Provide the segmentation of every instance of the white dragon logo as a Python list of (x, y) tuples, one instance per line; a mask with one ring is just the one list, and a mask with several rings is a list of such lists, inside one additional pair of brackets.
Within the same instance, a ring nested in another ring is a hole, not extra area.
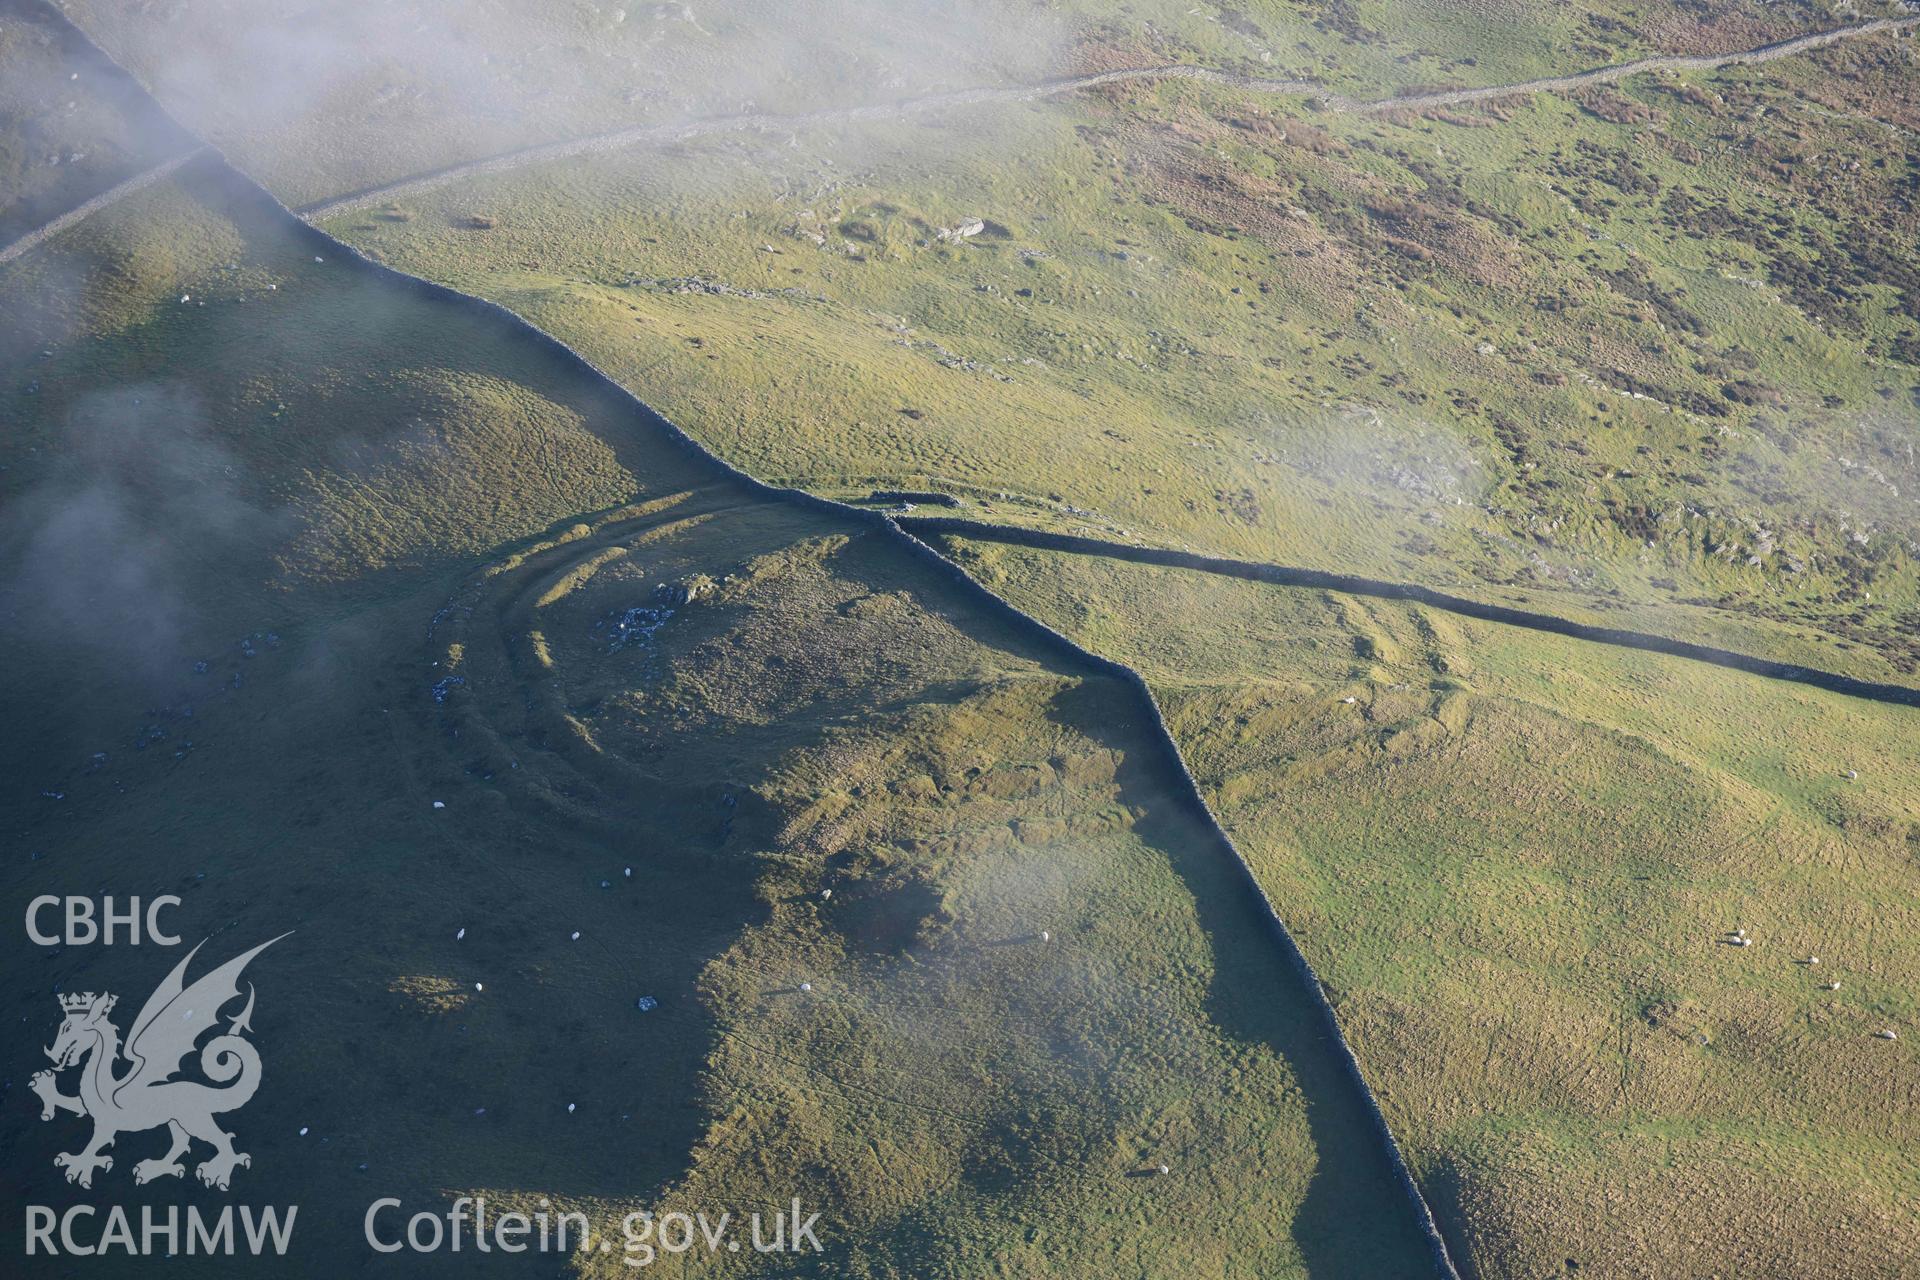
[[(122, 1052), (118, 1030), (108, 1018), (118, 999), (112, 994), (70, 993), (59, 996), (65, 1017), (53, 1046), (45, 1051), (56, 1066), (33, 1076), (30, 1086), (43, 1102), (43, 1121), (62, 1111), (91, 1117), (96, 1127), (84, 1150), (55, 1156), (68, 1181), (88, 1189), (96, 1170), (111, 1170), (112, 1158), (101, 1153), (121, 1134), (167, 1125), (172, 1147), (163, 1157), (139, 1161), (133, 1168), (136, 1185), (186, 1172), (180, 1159), (195, 1138), (214, 1147), (215, 1154), (198, 1165), (195, 1173), (204, 1184), (226, 1191), (235, 1166), (250, 1166), (250, 1156), (233, 1149), (232, 1137), (213, 1121), (216, 1114), (237, 1110), (253, 1097), (261, 1077), (260, 1057), (242, 1033), (249, 1032), (255, 996), (249, 983), (245, 1008), (231, 1020), (227, 1032), (208, 1041), (200, 1052), (200, 1069), (218, 1088), (197, 1081), (172, 1079), (203, 1035), (217, 1028), (220, 1009), (239, 996), (238, 975), (255, 956), (287, 934), (251, 949), (185, 987), (186, 968), (205, 941), (190, 951), (151, 995), (132, 1024), (123, 1053), (132, 1066), (118, 1077), (113, 1069)], [(77, 1096), (58, 1093), (56, 1073), (82, 1063)]]

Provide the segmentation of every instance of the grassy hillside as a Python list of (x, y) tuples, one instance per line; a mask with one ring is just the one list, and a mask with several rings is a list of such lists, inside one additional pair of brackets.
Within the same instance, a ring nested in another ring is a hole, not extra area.
[[(266, 1085), (230, 1122), (254, 1164), (235, 1175), (248, 1203), (302, 1206), (288, 1274), (332, 1275), (367, 1252), (359, 1222), (379, 1195), (430, 1210), (462, 1191), (591, 1211), (602, 1225), (635, 1208), (747, 1212), (800, 1198), (821, 1217), (822, 1258), (722, 1257), (733, 1269), (822, 1274), (1425, 1274), (1425, 1247), (1296, 977), (1109, 679), (1058, 663), (870, 528), (772, 504), (673, 447), (638, 410), (500, 319), (418, 296), (300, 237), (243, 185), (203, 162), (0, 271), (4, 630), (9, 901), (50, 893), (182, 896), (170, 924), (217, 960), (292, 928), (251, 970)], [(90, 1193), (66, 1186), (51, 1159), (81, 1141), (81, 1122), (43, 1123), (22, 1082), (43, 1065), (34, 1032), (17, 1058), (4, 1131), (9, 1202), (223, 1200), (192, 1181), (133, 1189), (130, 1172), (161, 1136), (124, 1135)], [(51, 1026), (55, 991), (114, 990), (128, 1016), (178, 956), (155, 948), (32, 948), (16, 929), (5, 941), (15, 1022)], [(396, 1274), (514, 1267), (468, 1254), (388, 1263)], [(613, 1273), (620, 1254), (569, 1260)]]
[[(442, 669), (465, 681), (445, 704), (468, 773), (496, 779), (548, 827), (581, 827), (617, 851), (714, 842), (700, 881), (737, 874), (727, 863), (751, 854), (754, 904), (737, 936), (699, 971), (695, 986), (714, 1038), (700, 1092), (712, 1118), (684, 1175), (661, 1198), (594, 1188), (605, 1209), (779, 1206), (795, 1193), (843, 1222), (823, 1268), (831, 1274), (1112, 1274), (1418, 1273), (1422, 1255), (1313, 1033), (1314, 1021), (1224, 862), (1170, 796), (1109, 680), (1063, 677), (923, 583), (871, 539), (805, 538), (815, 522), (778, 512), (708, 514), (677, 507), (612, 520), (489, 574), (435, 638)], [(632, 833), (626, 814), (668, 780), (707, 801), (651, 840)], [(634, 617), (635, 600), (661, 610), (660, 582), (698, 591), (693, 603)], [(1179, 1177), (1141, 1177), (1164, 1160)]]
[[(835, 492), (933, 485), (976, 499), (985, 516), (1423, 581), (1880, 674), (1912, 670), (1916, 488), (1906, 445), (1918, 386), (1903, 288), (1914, 238), (1879, 228), (1908, 219), (1909, 156), (1888, 164), (1882, 131), (1796, 99), (1787, 62), (1698, 82), (1638, 83), (1590, 102), (1534, 97), (1474, 117), (1306, 121), (1282, 103), (1188, 85), (970, 118), (964, 138), (951, 124), (889, 127), (813, 150), (714, 141), (637, 166), (613, 158), (488, 177), (328, 225), (400, 265), (494, 297), (577, 344), (744, 467)], [(1828, 98), (1884, 101), (1911, 41), (1823, 54)], [(989, 228), (957, 245), (936, 235), (972, 216)]]
[(404, 6), (216, 2), (175, 9), (129, 0), (62, 0), (61, 6), (199, 132), (298, 204), (525, 146), (641, 125), (756, 112), (791, 113), (886, 102), (931, 92), (1011, 84), (1108, 66), (1192, 63), (1316, 83), (1363, 97), (1390, 97), (1427, 87), (1497, 84), (1660, 53), (1722, 53), (1901, 9), (1898, 4), (1734, 1), (1710, 6), (1616, 0), (1386, 3), (1381, 0), (1254, 0), (1227, 6), (1175, 0), (1081, 0), (1044, 6), (1013, 0), (904, 5), (875, 0), (729, 0), (722, 4), (533, 3), (511, 0), (480, 6), (425, 0)]
[(0, 3), (0, 64), (8, 72), (0, 87), (0, 249), (20, 236), (184, 148), (188, 139), (149, 110), (146, 98), (102, 65), (99, 57), (48, 17), (42, 6), (22, 0)]
[[(1450, 583), (1876, 674), (1914, 670), (1914, 422), (1920, 318), (1913, 316), (1913, 40), (1893, 32), (1767, 65), (1425, 111), (1352, 116), (1308, 99), (1190, 84), (1117, 86), (1066, 102), (1007, 109), (956, 108), (915, 120), (828, 131), (779, 129), (475, 178), (329, 223), (332, 229), (415, 270), (497, 298), (582, 346), (743, 467), (829, 489), (945, 485), (1003, 499), (990, 515), (1078, 524), (1217, 551)], [(1613, 9), (1519, 6), (1502, 15), (1384, 6), (1109, 12), (1095, 3), (1029, 28), (992, 5), (961, 11), (946, 41), (977, 27), (972, 56), (913, 63), (898, 30), (834, 38), (874, 64), (783, 63), (739, 103), (632, 104), (576, 122), (600, 89), (514, 109), (549, 80), (507, 55), (508, 12), (460, 28), (458, 47), (491, 67), (500, 111), (551, 139), (707, 114), (794, 111), (1041, 75), (1008, 45), (1053, 52), (1052, 70), (1189, 61), (1320, 81), (1365, 100), (1431, 86), (1499, 83), (1648, 54), (1734, 50), (1846, 20), (1814, 7)], [(410, 157), (422, 139), (457, 139), (476, 113), (427, 92), (346, 96), (258, 111), (244, 83), (169, 81), (173, 33), (75, 8), (174, 104), (295, 203), (368, 184), (311, 162), (315, 148), (347, 144), (387, 179), (507, 147), (465, 143), (443, 161)], [(613, 79), (738, 87), (769, 16), (748, 5), (707, 27), (673, 16), (641, 29), (588, 6), (568, 12), (537, 55), (633, 66)], [(941, 237), (977, 218), (979, 235)]]
[[(520, 329), (366, 272), (203, 161), (0, 269), (0, 609), (15, 902), (41, 892), (182, 893), (182, 919), (230, 951), (297, 925), (258, 968), (268, 1088), (239, 1120), (256, 1201), (300, 1201), (309, 1274), (334, 1274), (374, 1196), (628, 1210), (821, 1207), (826, 1275), (1400, 1275), (1422, 1271), (1421, 1244), (1309, 1005), (1116, 680), (1061, 658), (871, 526), (773, 502), (669, 445), (646, 415)], [(470, 177), (324, 222), (378, 259), (496, 301), (577, 348), (741, 468), (836, 496), (938, 488), (978, 517), (1395, 579), (1881, 679), (1913, 679), (1917, 660), (1916, 42), (1887, 34), (1793, 60), (1454, 108), (1370, 112), (1192, 81), (1128, 83), (1065, 99), (823, 129), (773, 128)], [(1897, 1275), (1915, 1253), (1916, 731), (1909, 711), (1412, 608), (999, 547), (958, 546), (967, 567), (1019, 606), (1146, 674), (1211, 802), (1306, 948), (1446, 1228), (1479, 1274)], [(1079, 5), (1046, 17), (983, 3), (927, 39), (913, 11), (809, 5), (818, 36), (749, 75), (787, 6), (487, 8), (375, 23), (381, 59), (351, 57), (349, 11), (73, 3), (65, 7), (279, 196), (299, 203), (542, 140), (717, 112), (790, 111), (1168, 59), (1319, 80), (1352, 98), (1569, 71), (1648, 52), (1740, 48), (1844, 19), (1817, 6)], [(145, 991), (170, 957), (31, 949), (7, 943), (25, 1025), (49, 1021), (49, 988)], [(14, 1201), (66, 1196), (49, 1161), (78, 1136), (21, 1101), (1, 1118)], [(12, 169), (0, 216), (88, 195), (142, 152), (82, 180)], [(58, 88), (54, 46), (4, 24), (0, 52)], [(105, 106), (69, 116), (78, 135), (146, 136)], [(12, 107), (6, 136), (56, 136), (61, 118)], [(730, 1256), (661, 1265), (784, 1274), (781, 1262)]]
[(1920, 1243), (1906, 1208), (1920, 1184), (1912, 1101), (1920, 1076), (1913, 1049), (1920, 818), (1914, 769), (1920, 737), (1911, 712), (1691, 664), (1377, 602), (1078, 557), (972, 544), (965, 562), (997, 591), (1147, 674), (1213, 804), (1334, 993), (1340, 1018), (1423, 1179), (1487, 1277), (1557, 1274), (1569, 1259), (1598, 1274), (1714, 1274), (1730, 1264), (1764, 1275), (1900, 1276)]

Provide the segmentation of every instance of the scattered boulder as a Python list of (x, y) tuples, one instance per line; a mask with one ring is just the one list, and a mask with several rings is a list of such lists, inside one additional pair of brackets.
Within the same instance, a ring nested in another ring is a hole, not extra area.
[(975, 218), (965, 220), (950, 228), (939, 228), (935, 233), (936, 239), (944, 243), (957, 243), (981, 234), (987, 229), (987, 223), (982, 219)]

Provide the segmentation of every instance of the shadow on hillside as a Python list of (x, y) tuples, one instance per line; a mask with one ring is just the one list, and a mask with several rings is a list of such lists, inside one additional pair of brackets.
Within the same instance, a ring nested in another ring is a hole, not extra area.
[(1318, 1278), (1433, 1274), (1434, 1268), (1415, 1213), (1381, 1144), (1366, 1099), (1346, 1068), (1302, 975), (1287, 958), (1270, 918), (1232, 857), (1187, 800), (1160, 746), (1146, 740), (1153, 732), (1131, 691), (1118, 691), (1106, 680), (1089, 680), (1060, 696), (1053, 711), (1065, 723), (1126, 753), (1119, 779), (1131, 801), (1150, 809), (1134, 830), (1167, 857), (1192, 895), (1199, 923), (1215, 954), (1215, 974), (1206, 1010), (1223, 1034), (1245, 1043), (1265, 1045), (1285, 1061), (1300, 1090), (1317, 1160), (1307, 1194), (1299, 1206), (1290, 1230), (1311, 1276)]

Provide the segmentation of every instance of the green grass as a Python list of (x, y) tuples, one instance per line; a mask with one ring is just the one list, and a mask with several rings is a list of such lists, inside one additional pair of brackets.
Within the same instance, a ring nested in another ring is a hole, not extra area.
[(1218, 6), (1175, 0), (1087, 0), (1043, 8), (1018, 0), (973, 0), (935, 13), (855, 0), (740, 0), (704, 11), (603, 3), (504, 5), (425, 22), (414, 10), (256, 3), (243, 12), (167, 13), (109, 0), (72, 0), (64, 9), (183, 119), (297, 204), (533, 144), (645, 124), (759, 111), (788, 114), (991, 84), (1030, 83), (1065, 70), (1194, 62), (1266, 76), (1317, 80), (1350, 95), (1387, 97), (1422, 86), (1503, 83), (1667, 52), (1723, 52), (1898, 10), (1880, 3), (1842, 9), (1810, 0), (1716, 4), (1710, 19), (1684, 5), (1599, 0), (1570, 6), (1538, 0), (1260, 1)]
[[(500, 300), (576, 344), (740, 466), (830, 491), (937, 484), (1000, 499), (988, 515), (1093, 528), (1232, 554), (1419, 579), (1880, 676), (1914, 669), (1916, 478), (1904, 437), (1919, 384), (1912, 201), (1913, 41), (1886, 35), (1767, 66), (1402, 118), (1317, 115), (1305, 103), (1188, 84), (1122, 87), (1083, 99), (791, 138), (719, 141), (476, 178), (330, 228), (398, 264)], [(1111, 13), (1092, 6), (1060, 18), (1077, 66), (1194, 58), (1230, 66), (1293, 34), (1269, 71), (1314, 58), (1364, 97), (1423, 82), (1487, 83), (1602, 63), (1653, 50), (1725, 49), (1839, 22), (1816, 9), (1727, 11), (1708, 34), (1688, 12), (1517, 8), (1492, 24), (1446, 8)], [(270, 116), (244, 109), (240, 83), (192, 93), (164, 78), (170, 39), (134, 24), (109, 34), (191, 118), (295, 203), (502, 148), (462, 138), (489, 125), (430, 95), (350, 90)], [(663, 100), (592, 106), (609, 86), (597, 78), (577, 96), (507, 115), (543, 139), (659, 118)], [(706, 36), (676, 20), (647, 37), (695, 67), (751, 45), (761, 16), (742, 10)], [(828, 59), (755, 98), (766, 111), (858, 99), (859, 77)], [(585, 8), (552, 21), (610, 67), (639, 29)], [(927, 83), (996, 82), (1021, 64), (991, 40)], [(507, 58), (489, 74), (510, 97), (545, 82), (531, 64)], [(973, 215), (994, 221), (990, 233), (951, 247), (933, 233)], [(379, 171), (333, 175), (316, 153), (335, 146)], [(426, 138), (453, 148), (432, 162), (411, 153)], [(502, 38), (484, 24), (463, 37), (484, 48)], [(735, 292), (680, 292), (688, 277)]]
[[(426, 1210), (470, 1189), (513, 1204), (747, 1212), (799, 1197), (823, 1215), (815, 1274), (1423, 1275), (1425, 1249), (1309, 1004), (1227, 861), (1187, 809), (1112, 680), (1062, 666), (879, 535), (762, 500), (695, 465), (626, 406), (512, 334), (325, 260), (204, 166), (144, 193), (0, 273), (1, 342), (23, 354), (4, 391), (6, 641), (8, 882), (16, 904), (40, 893), (180, 894), (172, 925), (215, 955), (296, 929), (252, 968), (266, 1085), (231, 1123), (254, 1163), (238, 1175), (247, 1202), (301, 1205), (290, 1274), (331, 1275), (364, 1252), (361, 1216), (383, 1194)], [(15, 932), (6, 944), (17, 1022), (51, 1022), (53, 989), (111, 989), (132, 1005), (176, 958), (152, 948), (33, 949)], [(83, 1130), (8, 1108), (9, 1200), (59, 1205), (76, 1197), (50, 1163)], [(674, 581), (711, 587), (644, 643), (614, 648), (609, 623)], [(153, 1136), (126, 1135), (92, 1192), (135, 1203), (182, 1194), (127, 1181)], [(740, 1273), (792, 1268), (751, 1254), (721, 1261)], [(576, 1269), (613, 1274), (618, 1258), (584, 1255)]]
[[(190, 172), (0, 271), (8, 685), (20, 886), (185, 893), (192, 919), (246, 940), (301, 920), (258, 1023), (276, 1081), (245, 1116), (262, 1201), (300, 1197), (323, 1248), (358, 1250), (358, 1212), (376, 1193), (738, 1210), (801, 1196), (828, 1208), (832, 1274), (1399, 1274), (1420, 1255), (1297, 992), (1107, 683), (1042, 656), (888, 546), (720, 484), (519, 341), (345, 272)], [(1883, 679), (1913, 674), (1915, 626), (1913, 41), (1886, 38), (1762, 67), (1416, 117), (1335, 117), (1299, 102), (1176, 83), (844, 133), (731, 139), (488, 176), (327, 225), (383, 260), (498, 301), (572, 344), (740, 467), (835, 495), (937, 486), (983, 518), (1393, 578)], [(1428, 1193), (1479, 1273), (1894, 1275), (1914, 1251), (1915, 738), (1910, 713), (1730, 673), (1396, 606), (980, 546), (967, 564), (1022, 606), (1147, 674), (1211, 800), (1314, 961)], [(497, 55), (498, 113), (433, 92), (438, 65), (406, 53), (327, 94), (259, 112), (232, 91), (283, 73), (249, 29), (74, 8), (185, 117), (296, 203), (519, 144), (740, 105), (726, 76), (679, 100), (626, 95), (637, 30), (598, 7), (476, 17), (449, 56)], [(1708, 32), (1684, 9), (1355, 5), (1075, 7), (1058, 67), (1190, 60), (1327, 80), (1362, 97), (1423, 83), (1493, 83), (1674, 48), (1734, 47), (1838, 21), (1815, 8), (1728, 8)], [(29, 1024), (52, 986), (151, 981), (161, 970), (15, 949)], [(872, 98), (874, 68), (821, 60), (762, 85), (765, 110)], [(728, 25), (665, 24), (661, 47), (712, 70), (752, 47), (757, 10)], [(710, 587), (646, 644), (611, 651), (607, 623), (674, 581)], [(56, 1136), (16, 1107), (10, 1190), (39, 1197)], [(942, 63), (939, 84), (1026, 79), (1034, 60), (995, 44)], [(591, 67), (581, 92), (541, 101), (554, 66)], [(993, 226), (961, 245), (935, 234), (972, 216)]]
[[(1139, 726), (1113, 716), (1118, 689), (1057, 675), (901, 567), (898, 552), (857, 539), (802, 540), (815, 522), (776, 510), (708, 519), (673, 508), (577, 539), (486, 581), (467, 624), (449, 632), (443, 662), (473, 682), (450, 700), (471, 767), (504, 779), (557, 822), (615, 835), (636, 800), (671, 779), (708, 798), (666, 838), (686, 842), (715, 827), (764, 831), (757, 846), (724, 835), (708, 875), (743, 857), (752, 865), (755, 906), (731, 944), (704, 965), (695, 985), (714, 1026), (699, 1099), (710, 1121), (686, 1172), (658, 1196), (600, 1191), (601, 1207), (774, 1206), (796, 1193), (840, 1221), (826, 1267), (859, 1274), (979, 1273), (990, 1265), (1015, 1273), (1417, 1273), (1421, 1258), (1353, 1112), (1338, 1105), (1328, 1059), (1301, 1057), (1314, 1023), (1219, 851), (1209, 847), (1145, 760)], [(702, 573), (719, 585), (664, 626), (656, 644), (609, 655), (604, 622), (665, 583)], [(1162, 1159), (1180, 1167), (1188, 1183), (1129, 1176)], [(736, 777), (737, 819), (713, 800)]]
[(151, 111), (145, 99), (50, 22), (36, 4), (11, 0), (0, 7), (0, 64), (8, 72), (0, 88), (0, 247), (184, 148), (187, 139)]
[[(1830, 274), (1854, 251), (1909, 270), (1900, 239), (1875, 230), (1904, 170), (1871, 164), (1884, 143), (1864, 126), (1797, 109), (1769, 67), (1710, 79), (1704, 106), (1641, 83), (1619, 99), (1660, 113), (1654, 136), (1549, 96), (1457, 122), (1288, 118), (1284, 104), (1186, 85), (975, 116), (966, 139), (943, 127), (892, 127), (792, 151), (716, 141), (639, 163), (604, 159), (476, 179), (408, 202), (409, 222), (346, 214), (329, 227), (401, 266), (494, 298), (571, 341), (740, 466), (830, 492), (936, 484), (975, 499), (984, 516), (1414, 580), (1863, 672), (1909, 671), (1915, 590), (1912, 464), (1901, 440), (1917, 375), (1897, 354), (1913, 331), (1896, 291), (1786, 275), (1820, 252)], [(1825, 166), (1812, 204), (1803, 177), (1778, 181), (1744, 112), (1760, 109)], [(933, 235), (973, 214), (997, 228), (959, 247)], [(1737, 211), (1720, 233), (1687, 222), (1709, 206)], [(488, 232), (458, 225), (476, 207), (498, 219)], [(1741, 140), (1727, 158), (1705, 153), (1728, 135)], [(1630, 154), (1640, 178), (1611, 173)]]
[[(1403, 606), (1102, 561), (969, 544), (965, 562), (996, 590), (1147, 675), (1210, 799), (1333, 992), (1342, 1022), (1442, 1216), (1465, 1232), (1482, 1275), (1543, 1275), (1571, 1256), (1591, 1271), (1710, 1273), (1731, 1256), (1762, 1275), (1897, 1275), (1916, 1244), (1899, 1208), (1920, 1185), (1912, 1114), (1916, 899), (1920, 821), (1911, 711)], [(1737, 925), (1758, 939), (1746, 949), (1719, 941)]]

